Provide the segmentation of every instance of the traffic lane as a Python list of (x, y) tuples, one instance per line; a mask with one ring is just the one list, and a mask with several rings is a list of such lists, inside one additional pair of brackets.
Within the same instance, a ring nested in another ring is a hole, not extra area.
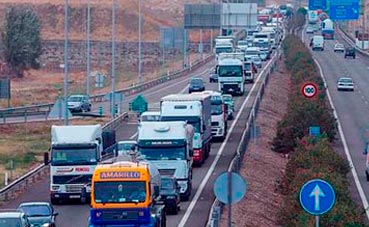
[[(365, 65), (361, 64), (353, 66), (353, 61), (348, 61), (343, 58), (336, 58), (328, 53), (324, 55), (315, 56), (321, 66), (326, 79), (327, 85), (332, 97), (332, 100), (337, 112), (338, 117), (339, 117), (350, 153), (361, 184), (367, 199), (369, 195), (369, 188), (364, 186), (367, 184), (365, 174), (365, 163), (366, 157), (362, 153), (364, 149), (364, 145), (369, 135), (368, 131), (369, 129), (369, 120), (367, 117), (368, 105), (364, 102), (365, 97), (362, 92), (358, 89), (353, 92), (338, 92), (336, 88), (337, 78), (342, 70), (347, 70), (356, 75), (365, 75), (366, 68)], [(360, 83), (367, 83), (367, 78), (360, 76), (356, 76), (355, 80)]]
[[(178, 226), (195, 195), (199, 187), (206, 175), (208, 170), (212, 164), (223, 142), (212, 142), (210, 155), (203, 165), (199, 168), (194, 168), (193, 181), (193, 189), (192, 194), (189, 201), (183, 202), (181, 204), (181, 210), (178, 215), (172, 216), (168, 216), (167, 219), (168, 226)], [(200, 209), (196, 211), (196, 216), (194, 221), (191, 216), (191, 224), (186, 224), (186, 226), (191, 226), (195, 227), (198, 226), (206, 226), (202, 224), (207, 219), (210, 208), (213, 201), (208, 196), (213, 197), (213, 192), (212, 188), (205, 188), (203, 192), (207, 196), (202, 196), (196, 204), (200, 204)], [(235, 116), (237, 115), (243, 102), (252, 86), (252, 84), (245, 84), (246, 91), (246, 95), (239, 97), (235, 97)], [(242, 127), (237, 124), (238, 129), (235, 128), (231, 134), (230, 138), (227, 143), (237, 143), (237, 147), (239, 140), (233, 140), (235, 134), (238, 130), (242, 130)], [(230, 153), (224, 152), (221, 159), (226, 158), (230, 155), (230, 156), (234, 155), (235, 150), (227, 150)], [(234, 120), (228, 122), (228, 131), (230, 127)], [(194, 212), (191, 213), (194, 214)]]

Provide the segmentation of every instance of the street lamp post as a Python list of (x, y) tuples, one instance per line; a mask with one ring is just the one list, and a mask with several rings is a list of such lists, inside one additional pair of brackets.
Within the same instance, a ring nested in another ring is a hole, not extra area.
[(90, 97), (90, 75), (91, 77), (90, 68), (90, 63), (91, 59), (90, 54), (91, 54), (90, 37), (91, 28), (90, 26), (91, 20), (90, 16), (91, 18), (90, 12), (91, 14), (90, 0), (88, 0), (87, 17), (87, 81), (86, 92), (88, 97)]
[(112, 81), (111, 108), (111, 118), (114, 118), (115, 114), (115, 90), (116, 90), (115, 86), (116, 86), (115, 82), (116, 82), (115, 64), (116, 46), (115, 48), (116, 26), (116, 14), (116, 0), (113, 0), (112, 11), (112, 54), (111, 77)]
[(141, 8), (141, 0), (138, 0), (139, 16), (139, 22), (138, 26), (139, 34), (138, 58), (138, 70), (139, 84), (142, 84), (142, 58), (141, 54), (142, 48), (141, 38), (142, 28)]
[(65, 19), (64, 34), (65, 38), (64, 45), (64, 125), (68, 125), (69, 123), (68, 119), (69, 115), (68, 104), (68, 52), (69, 26), (68, 21), (69, 21), (68, 17), (69, 17), (68, 13), (69, 7), (69, 0), (65, 0)]

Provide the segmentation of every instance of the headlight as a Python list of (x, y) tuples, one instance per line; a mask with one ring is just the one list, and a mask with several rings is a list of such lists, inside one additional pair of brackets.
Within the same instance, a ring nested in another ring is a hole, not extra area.
[(178, 183), (180, 187), (180, 192), (183, 193), (186, 191), (188, 186), (187, 181), (178, 181)]
[(44, 223), (44, 225), (43, 223), (41, 227), (51, 227), (53, 225), (50, 223)]

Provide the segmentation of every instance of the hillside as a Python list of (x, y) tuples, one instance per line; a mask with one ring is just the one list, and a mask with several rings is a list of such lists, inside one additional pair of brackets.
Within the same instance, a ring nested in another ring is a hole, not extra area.
[[(183, 20), (184, 0), (141, 0), (142, 5), (143, 25), (143, 39), (146, 41), (157, 41), (160, 33), (160, 26), (181, 26)], [(34, 11), (38, 14), (42, 22), (42, 38), (45, 40), (60, 40), (64, 39), (64, 0), (1, 0), (0, 5), (0, 15), (2, 15), (1, 21), (4, 21), (5, 12), (7, 7), (17, 5), (26, 5), (32, 7)], [(117, 0), (117, 40), (122, 41), (136, 41), (138, 36), (138, 0)], [(111, 29), (112, 19), (111, 14), (112, 0), (101, 1), (99, 0), (90, 0), (91, 6), (91, 40), (111, 40)], [(88, 0), (70, 0), (70, 40), (82, 40), (86, 38), (87, 18), (87, 6)], [(186, 3), (209, 3), (211, 0), (187, 0)]]

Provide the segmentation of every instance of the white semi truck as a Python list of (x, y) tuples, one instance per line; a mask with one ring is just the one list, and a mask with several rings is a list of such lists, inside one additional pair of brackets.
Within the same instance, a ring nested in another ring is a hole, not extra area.
[(244, 85), (245, 81), (244, 70), (244, 53), (231, 53), (229, 54), (223, 54), (219, 55), (218, 63), (216, 67), (216, 71), (218, 75), (218, 79), (219, 91), (226, 93), (242, 95), (244, 94)]
[(211, 146), (210, 142), (212, 138), (211, 131), (211, 96), (206, 94), (196, 93), (191, 94), (175, 94), (166, 96), (161, 98), (161, 121), (184, 121), (190, 124), (194, 127), (193, 148), (193, 160), (194, 164), (198, 165), (202, 165), (207, 157), (208, 157), (210, 152)]
[[(115, 156), (115, 134), (111, 133), (103, 133), (101, 125), (97, 125), (86, 125), (64, 126), (59, 126), (53, 125), (51, 128), (51, 142), (50, 179), (50, 195), (51, 203), (55, 204), (59, 202), (59, 200), (81, 199), (82, 188), (86, 187), (86, 191), (89, 195), (92, 175), (97, 164), (103, 160)], [(45, 153), (45, 164), (49, 164), (49, 154)]]
[(205, 91), (201, 93), (212, 95), (211, 96), (211, 126), (212, 124), (211, 130), (213, 138), (217, 138), (221, 140), (223, 142), (227, 134), (227, 117), (227, 112), (225, 108), (225, 106), (222, 95), (220, 92), (212, 91)]
[(192, 188), (192, 175), (193, 153), (193, 141), (194, 131), (193, 126), (182, 121), (171, 121), (169, 122), (141, 122), (138, 128), (138, 151), (147, 161), (154, 164), (158, 167), (159, 171), (162, 176), (167, 175), (175, 177), (180, 187), (181, 199), (188, 200), (191, 194)]

